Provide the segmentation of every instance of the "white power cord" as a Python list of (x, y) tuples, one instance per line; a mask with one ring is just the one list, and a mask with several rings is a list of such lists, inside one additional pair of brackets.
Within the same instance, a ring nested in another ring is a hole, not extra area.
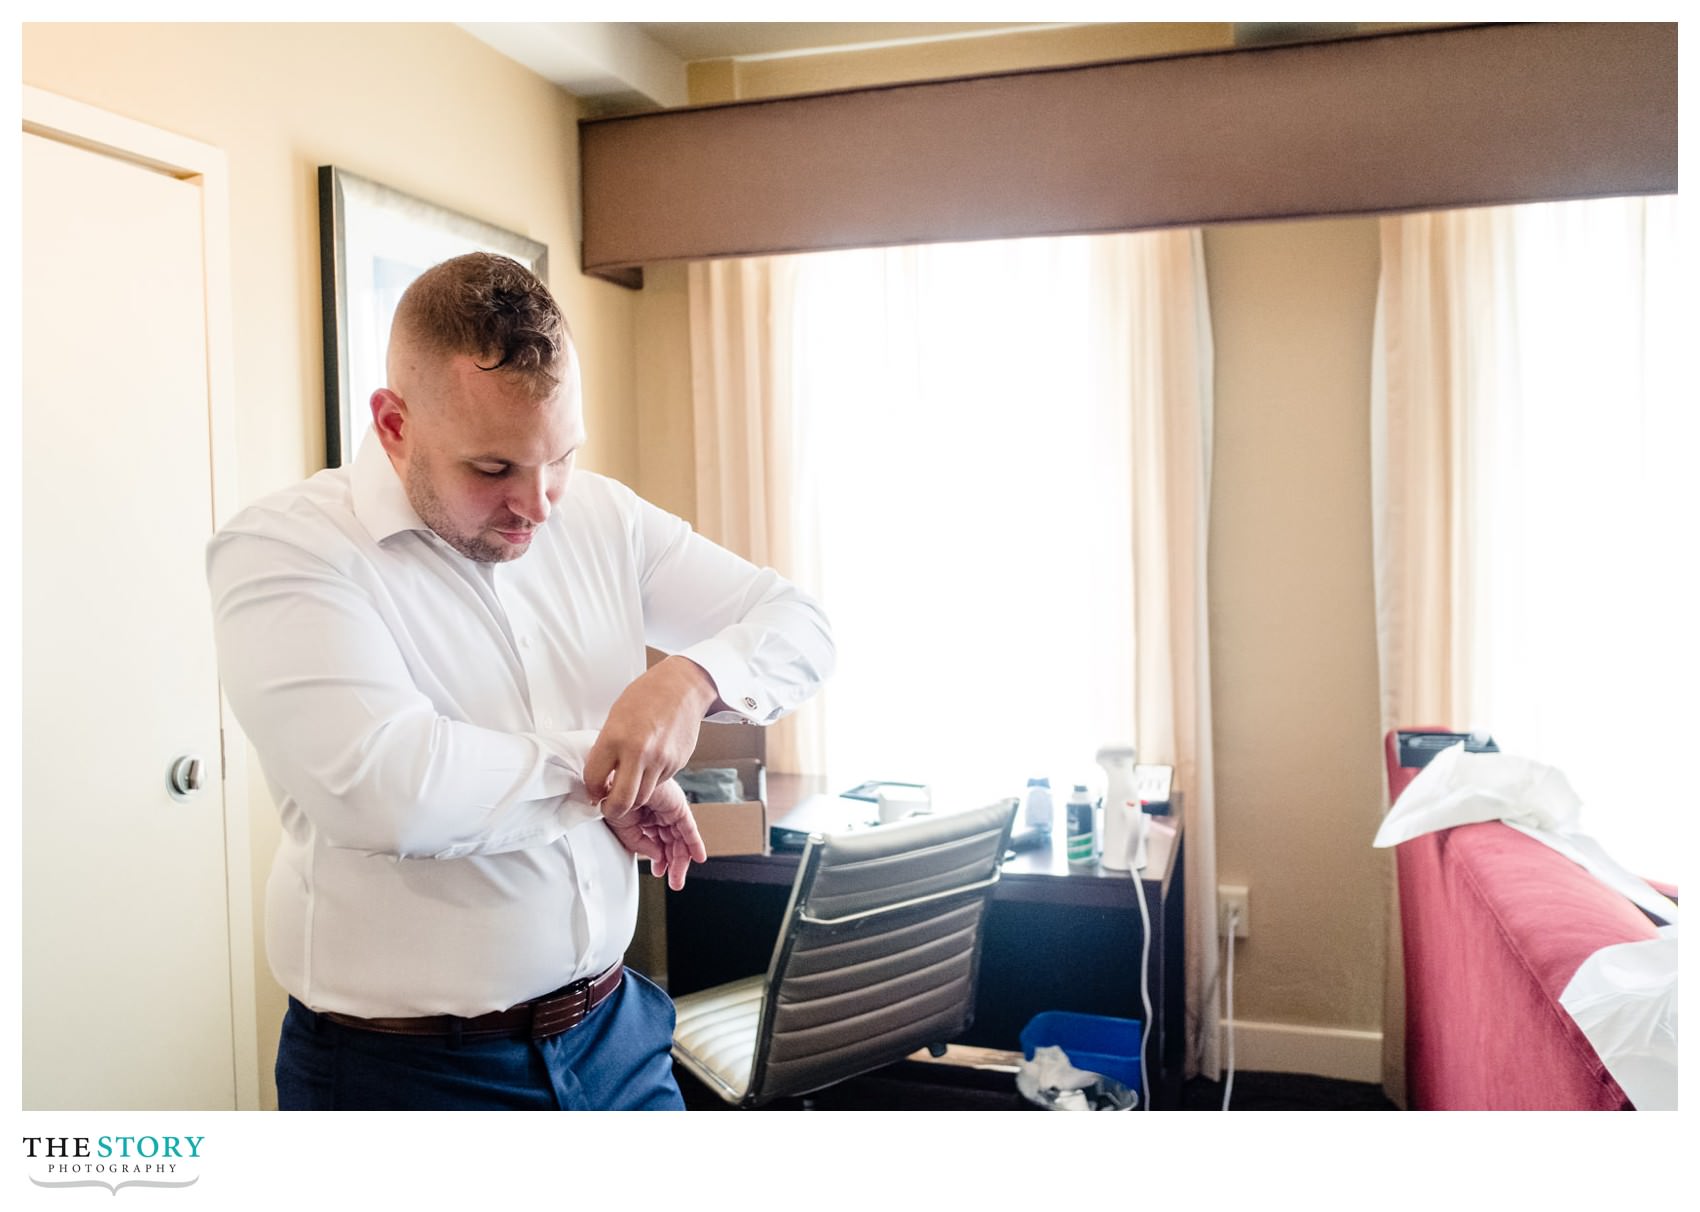
[(1137, 903), (1142, 921), (1142, 944), (1139, 970), (1141, 998), (1144, 1018), (1141, 1028), (1141, 1039), (1138, 1071), (1141, 1085), (1141, 1110), (1151, 1110), (1151, 1091), (1146, 1064), (1147, 1047), (1151, 1033), (1152, 1014), (1149, 990), (1150, 917), (1141, 876), (1144, 867), (1132, 866), (1130, 873), (1135, 885)]
[[(1147, 1111), (1151, 1108), (1150, 1086), (1147, 1074), (1146, 1059), (1152, 1016), (1149, 988), (1150, 919), (1141, 876), (1143, 868), (1135, 867), (1129, 872), (1136, 886), (1136, 900), (1142, 920), (1142, 943), (1140, 965), (1141, 1003), (1145, 1017), (1142, 1025), (1139, 1064), (1139, 1070), (1143, 1101), (1142, 1109)], [(1237, 906), (1229, 909), (1225, 930), (1227, 952), (1225, 988), (1227, 1035), (1227, 1060), (1222, 1111), (1230, 1109), (1235, 1071), (1235, 1036), (1233, 1010), (1234, 941), (1240, 914)]]
[(1227, 1073), (1225, 1081), (1222, 1110), (1229, 1110), (1233, 1086), (1235, 1062), (1234, 1046), (1235, 1036), (1233, 1014), (1233, 968), (1235, 935), (1239, 918), (1239, 910), (1236, 906), (1229, 909), (1225, 931), (1227, 952), (1225, 989), (1226, 997), (1227, 1043)]

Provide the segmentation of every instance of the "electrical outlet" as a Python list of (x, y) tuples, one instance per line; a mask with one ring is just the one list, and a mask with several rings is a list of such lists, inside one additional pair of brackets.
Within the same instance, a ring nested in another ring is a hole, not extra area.
[(1218, 889), (1218, 932), (1225, 937), (1231, 915), (1237, 913), (1234, 934), (1235, 939), (1245, 939), (1249, 937), (1249, 892), (1246, 886), (1220, 885)]

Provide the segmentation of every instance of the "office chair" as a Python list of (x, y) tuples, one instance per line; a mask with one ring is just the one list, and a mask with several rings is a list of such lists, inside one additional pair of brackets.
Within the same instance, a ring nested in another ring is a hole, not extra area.
[(924, 1045), (940, 1056), (946, 1043), (966, 1030), (972, 1019), (985, 911), (998, 877), (1017, 805), (1013, 798), (977, 810), (913, 818), (864, 830), (809, 836), (767, 973), (678, 998), (673, 1053), (679, 1064), (728, 1102), (745, 1108), (811, 1092), (900, 1060)]

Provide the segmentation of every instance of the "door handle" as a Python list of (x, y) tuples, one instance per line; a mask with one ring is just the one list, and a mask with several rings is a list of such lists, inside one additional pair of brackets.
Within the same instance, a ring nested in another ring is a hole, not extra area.
[(181, 755), (173, 761), (168, 774), (168, 785), (174, 798), (185, 800), (203, 788), (203, 763), (201, 757), (194, 755)]

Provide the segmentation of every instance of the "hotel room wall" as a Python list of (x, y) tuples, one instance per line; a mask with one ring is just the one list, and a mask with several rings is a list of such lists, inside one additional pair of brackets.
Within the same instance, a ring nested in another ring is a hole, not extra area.
[[(551, 279), (583, 352), (589, 433), (583, 465), (635, 483), (638, 471), (632, 324), (636, 295), (578, 273), (577, 100), (451, 25), (25, 24), (22, 38), (23, 82), (222, 148), (229, 158), (239, 494), (248, 501), (299, 479), (323, 466), (323, 403), (316, 167), (326, 162), (545, 242), (550, 250)], [(270, 1069), (285, 1000), (263, 961), (263, 896), (279, 826), (256, 760), (249, 763), (253, 850), (261, 1087), (266, 1105), (276, 1104)], [(113, 407), (123, 407), (122, 383), (113, 383)]]
[(1222, 226), (1205, 232), (1205, 249), (1215, 343), (1216, 416), (1209, 573), (1216, 755), (1218, 879), (1250, 888), (1253, 931), (1236, 952), (1237, 1020), (1380, 1032), (1384, 957), (1386, 857), (1369, 847), (1380, 817), (1379, 679), (1376, 650), (1369, 437), (1370, 367), (1379, 258), (1377, 219), (1360, 218)]
[[(1228, 225), (1205, 232), (1217, 375), (1210, 570), (1217, 777), (1217, 847), (1220, 880), (1250, 887), (1254, 932), (1236, 951), (1235, 1019), (1275, 1027), (1259, 1035), (1272, 1067), (1290, 1061), (1281, 1028), (1299, 1028), (1298, 1043), (1345, 1073), (1375, 1081), (1380, 1068), (1371, 1034), (1381, 1032), (1388, 865), (1370, 846), (1381, 803), (1369, 476), (1369, 373), (1378, 256), (1376, 219)], [(686, 278), (682, 266), (648, 267), (636, 321), (642, 434), (638, 491), (687, 517), (695, 516)], [(755, 88), (782, 79), (787, 92), (907, 79), (896, 50), (793, 59), (782, 78), (773, 65), (740, 65), (737, 98), (769, 95)], [(928, 76), (976, 71), (994, 38), (932, 47)], [(702, 75), (713, 89), (731, 87), (729, 76)], [(1116, 54), (1164, 53), (1167, 43)], [(695, 101), (731, 99), (732, 94), (692, 94)], [(950, 46), (966, 48), (960, 61), (944, 57)], [(819, 75), (795, 74), (812, 61)]]

